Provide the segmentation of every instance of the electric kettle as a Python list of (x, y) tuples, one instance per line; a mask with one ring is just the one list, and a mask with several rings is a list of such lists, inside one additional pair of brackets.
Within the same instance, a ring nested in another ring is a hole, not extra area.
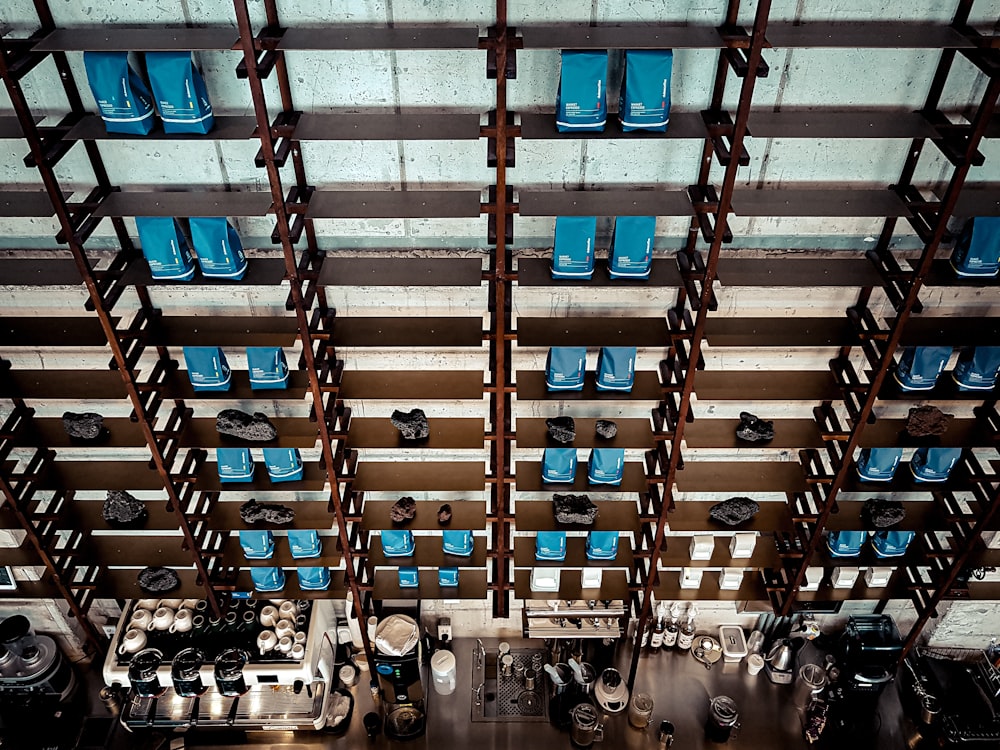
[(629, 690), (618, 670), (611, 668), (606, 668), (594, 685), (594, 697), (601, 708), (606, 712), (611, 714), (623, 712), (629, 703)]

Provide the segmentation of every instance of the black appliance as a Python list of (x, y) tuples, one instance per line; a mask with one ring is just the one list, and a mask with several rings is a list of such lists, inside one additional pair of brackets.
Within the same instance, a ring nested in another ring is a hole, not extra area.
[(840, 683), (849, 694), (879, 696), (886, 686), (894, 680), (902, 654), (903, 643), (896, 624), (890, 616), (882, 615), (851, 616), (838, 643), (838, 664), (840, 668)]
[(22, 615), (15, 615), (0, 621), (0, 697), (8, 703), (18, 699), (22, 701), (43, 699), (58, 703), (69, 699), (75, 690), (76, 680), (70, 664), (66, 661), (54, 640), (48, 636), (35, 634), (28, 619)]
[[(396, 614), (383, 619), (376, 630), (374, 661), (384, 707), (385, 734), (389, 739), (404, 740), (422, 736), (426, 728), (426, 713), (420, 667), (419, 629), (416, 622), (408, 616)], [(408, 637), (406, 631), (411, 629), (415, 637)], [(399, 646), (408, 642), (413, 644), (407, 648)], [(403, 653), (386, 653), (391, 650)]]

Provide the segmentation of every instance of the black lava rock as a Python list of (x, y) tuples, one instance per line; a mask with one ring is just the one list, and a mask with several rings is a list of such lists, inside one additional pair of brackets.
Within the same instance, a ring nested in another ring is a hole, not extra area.
[(416, 502), (413, 497), (405, 496), (394, 503), (390, 510), (390, 520), (394, 523), (402, 523), (411, 520), (415, 517), (417, 510)]
[(126, 491), (114, 490), (108, 490), (102, 509), (102, 517), (108, 523), (115, 526), (136, 527), (141, 526), (148, 518), (148, 513), (145, 504)]
[(905, 428), (908, 435), (915, 438), (942, 436), (947, 430), (954, 415), (942, 412), (939, 408), (932, 406), (910, 408), (908, 415)]
[(730, 526), (736, 526), (749, 520), (760, 510), (760, 506), (749, 497), (733, 497), (712, 506), (709, 510), (710, 518)]
[(864, 502), (861, 517), (866, 528), (883, 529), (889, 528), (899, 523), (905, 518), (905, 510), (901, 502), (877, 498), (869, 498)]
[(252, 498), (240, 506), (240, 515), (245, 524), (253, 524), (262, 522), (279, 525), (290, 524), (294, 519), (294, 510), (284, 505), (269, 503), (259, 503)]
[(414, 409), (409, 412), (403, 412), (398, 410), (394, 410), (391, 416), (391, 423), (401, 432), (401, 437), (405, 440), (417, 440), (429, 437), (429, 426), (424, 411), (420, 409)]
[(276, 439), (278, 435), (276, 427), (269, 420), (265, 414), (258, 412), (251, 414), (235, 409), (226, 409), (219, 412), (216, 419), (216, 429), (219, 433), (254, 442), (268, 442)]
[(180, 581), (179, 577), (175, 571), (171, 569), (163, 567), (146, 567), (138, 574), (137, 581), (140, 588), (147, 593), (167, 593), (172, 591), (180, 586)]
[(99, 440), (107, 435), (108, 431), (103, 425), (103, 418), (100, 414), (91, 412), (81, 413), (65, 412), (62, 416), (63, 427), (70, 439), (91, 442)]
[(617, 425), (614, 421), (608, 420), (602, 420), (600, 419), (596, 421), (595, 426), (596, 433), (603, 438), (610, 439), (615, 437), (617, 433)]
[(448, 525), (451, 521), (453, 513), (450, 504), (444, 503), (446, 504), (441, 505), (437, 514), (437, 520), (439, 525)]
[(587, 495), (566, 495), (554, 494), (553, 499), (553, 510), (556, 521), (560, 523), (592, 525), (598, 516), (599, 509), (592, 503)]
[(765, 421), (750, 413), (746, 412), (741, 412), (740, 417), (740, 423), (736, 430), (736, 435), (739, 439), (751, 442), (764, 442), (774, 439), (774, 432), (773, 421)]
[(566, 444), (574, 442), (576, 435), (574, 418), (566, 416), (557, 417), (546, 419), (546, 424), (548, 432), (552, 439), (560, 443)]

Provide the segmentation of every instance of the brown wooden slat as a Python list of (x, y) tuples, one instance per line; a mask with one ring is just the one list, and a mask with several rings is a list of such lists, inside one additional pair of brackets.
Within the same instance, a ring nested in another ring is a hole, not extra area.
[(184, 541), (183, 536), (159, 536), (143, 533), (124, 536), (92, 535), (88, 537), (79, 553), (78, 559), (83, 562), (105, 566), (120, 566), (142, 568), (148, 566), (187, 567), (192, 564), (192, 554), (182, 548)]
[(518, 531), (552, 531), (556, 530), (575, 531), (631, 531), (638, 527), (639, 514), (635, 503), (631, 498), (621, 500), (599, 500), (593, 502), (598, 508), (598, 515), (593, 525), (589, 526), (578, 524), (561, 524), (556, 522), (551, 501), (530, 501), (522, 500), (516, 501), (516, 527)]
[(914, 48), (959, 49), (973, 47), (972, 43), (964, 36), (948, 25), (916, 22), (857, 22), (831, 23), (824, 21), (768, 24), (767, 41), (775, 48), (856, 48), (905, 49)]
[(57, 459), (43, 475), (40, 480), (39, 486), (44, 489), (69, 490), (103, 490), (107, 489), (128, 490), (164, 490), (163, 483), (158, 473), (148, 467), (147, 462), (130, 460), (126, 461), (66, 461)]
[(747, 371), (739, 372), (706, 370), (697, 373), (695, 380), (695, 393), (700, 401), (741, 401), (764, 400), (799, 401), (819, 401), (836, 399), (840, 395), (833, 377), (829, 371)]
[(309, 201), (308, 216), (313, 219), (358, 218), (471, 218), (480, 216), (481, 193), (474, 190), (442, 190), (428, 191), (411, 190), (403, 191), (347, 191), (329, 190), (317, 191)]
[(53, 253), (53, 257), (43, 258), (29, 258), (7, 257), (0, 259), (0, 286), (80, 286), (83, 281), (74, 261)]
[[(582, 589), (580, 570), (564, 570), (560, 576), (559, 593), (541, 592), (532, 592), (530, 588), (530, 570), (516, 569), (514, 590), (516, 599), (550, 600), (554, 599), (571, 600), (606, 600), (627, 599), (629, 595), (626, 571), (608, 570), (602, 574), (602, 582), (599, 589)], [(596, 610), (595, 615), (600, 616), (600, 610)]]
[(665, 568), (690, 567), (721, 567), (764, 568), (778, 566), (779, 558), (773, 536), (765, 534), (757, 537), (753, 555), (749, 558), (731, 558), (729, 551), (730, 537), (724, 536), (714, 537), (714, 547), (711, 560), (690, 560), (690, 536), (668, 536), (665, 540), (666, 544), (661, 556), (661, 565)]
[(438, 510), (443, 503), (435, 501), (418, 501), (415, 518), (404, 524), (394, 524), (390, 518), (390, 510), (394, 501), (368, 501), (364, 504), (362, 524), (367, 530), (396, 529), (423, 530), (441, 530), (445, 529), (468, 530), (483, 530), (486, 526), (486, 511), (484, 503), (469, 501), (448, 502), (452, 509), (452, 518), (448, 526), (441, 526), (437, 521)]
[(112, 26), (91, 27), (57, 28), (32, 47), (34, 51), (170, 51), (225, 50), (233, 49), (239, 43), (239, 31), (234, 28), (163, 28)]
[(869, 260), (861, 256), (855, 259), (813, 258), (802, 259), (797, 257), (757, 259), (726, 257), (719, 260), (718, 277), (723, 286), (772, 287), (872, 287), (882, 285), (882, 280)]
[(764, 601), (768, 599), (767, 592), (758, 575), (751, 571), (745, 573), (742, 586), (737, 590), (723, 590), (718, 587), (718, 571), (706, 571), (699, 589), (682, 589), (679, 585), (679, 571), (667, 572), (661, 571), (659, 584), (652, 589), (659, 600), (689, 601)]
[(5, 397), (18, 396), (30, 401), (34, 399), (43, 400), (113, 400), (124, 399), (126, 395), (122, 378), (120, 372), (109, 370), (104, 371), (92, 370), (15, 370), (0, 374), (0, 395)]
[(331, 339), (338, 347), (473, 347), (482, 345), (483, 327), (482, 318), (473, 318), (422, 317), (374, 317), (366, 318), (360, 317), (337, 319)]
[(340, 389), (340, 397), (346, 400), (377, 399), (393, 399), (401, 402), (434, 399), (463, 400), (480, 400), (483, 396), (484, 372), (478, 371), (401, 372), (346, 370), (343, 374)]
[(438, 418), (432, 417), (427, 420), (431, 431), (428, 438), (414, 441), (402, 439), (398, 430), (391, 422), (389, 418), (352, 418), (348, 434), (348, 444), (353, 448), (408, 448), (431, 449), (455, 449), (484, 448), (485, 424), (483, 418)]
[(474, 537), (474, 547), (471, 556), (464, 557), (446, 554), (443, 549), (441, 538), (436, 536), (431, 537), (421, 536), (414, 539), (414, 554), (406, 557), (386, 557), (383, 552), (380, 538), (372, 536), (367, 562), (372, 566), (389, 566), (393, 567), (404, 566), (479, 568), (485, 567), (487, 558), (486, 541), (484, 537)]
[(795, 189), (786, 187), (781, 189), (745, 189), (736, 191), (733, 200), (733, 212), (740, 217), (906, 217), (910, 212), (905, 203), (894, 193), (888, 190), (860, 189)]
[(587, 492), (596, 493), (622, 493), (645, 492), (648, 486), (648, 481), (642, 465), (636, 462), (625, 462), (622, 483), (617, 486), (589, 483), (587, 475), (587, 463), (582, 461), (578, 464), (576, 477), (574, 483), (543, 483), (541, 472), (541, 462), (517, 461), (515, 484), (518, 491), (546, 491), (556, 493)]
[(215, 115), (212, 129), (208, 134), (188, 133), (165, 133), (161, 122), (156, 122), (150, 132), (143, 135), (108, 132), (104, 122), (98, 114), (87, 114), (66, 133), (62, 140), (69, 141), (130, 140), (196, 141), (246, 140), (255, 137), (256, 122), (254, 116), (237, 116)]
[(992, 185), (986, 186), (970, 185), (963, 190), (958, 197), (953, 215), (958, 216), (1000, 216), (1000, 189)]
[(180, 444), (185, 447), (209, 448), (228, 447), (249, 447), (312, 448), (318, 443), (318, 428), (315, 422), (310, 422), (308, 418), (280, 418), (268, 417), (277, 430), (279, 436), (276, 440), (265, 442), (243, 440), (227, 435), (221, 435), (215, 428), (216, 422), (215, 418), (196, 418), (189, 420), (180, 437)]
[(147, 343), (151, 345), (176, 346), (220, 346), (225, 347), (270, 346), (291, 347), (297, 339), (297, 322), (294, 317), (278, 316), (164, 316), (153, 321), (147, 331)]
[(311, 501), (283, 498), (276, 502), (289, 506), (296, 512), (292, 524), (276, 525), (265, 523), (257, 523), (250, 526), (243, 522), (238, 510), (243, 502), (221, 500), (214, 505), (206, 520), (206, 524), (210, 529), (224, 531), (247, 529), (267, 529), (276, 530), (299, 529), (317, 529), (321, 530), (333, 528), (335, 517), (329, 509), (327, 501)]
[(353, 141), (376, 140), (478, 140), (480, 136), (480, 115), (476, 113), (459, 112), (447, 113), (436, 111), (424, 113), (370, 113), (366, 114), (344, 113), (303, 113), (295, 128), (295, 139), (308, 141), (347, 140)]
[(860, 447), (883, 447), (906, 446), (935, 445), (943, 447), (985, 447), (997, 445), (1000, 440), (1000, 436), (993, 434), (976, 419), (952, 419), (945, 434), (931, 440), (910, 437), (905, 431), (906, 419), (887, 419), (883, 418), (865, 426), (859, 443)]
[[(949, 530), (946, 520), (937, 503), (931, 500), (921, 501), (903, 501), (906, 514), (902, 521), (893, 526), (893, 530), (920, 532), (938, 530), (945, 531)], [(838, 513), (831, 513), (826, 524), (826, 529), (832, 531), (855, 530), (864, 530), (866, 527), (861, 518), (864, 501), (842, 499), (837, 503)], [(884, 562), (886, 566), (893, 562)]]
[(399, 588), (397, 571), (391, 570), (376, 570), (372, 596), (375, 600), (392, 599), (457, 599), (474, 600), (485, 599), (487, 595), (486, 570), (462, 569), (459, 573), (458, 587), (439, 587), (437, 570), (419, 570), (419, 588)]
[[(146, 447), (146, 441), (140, 425), (126, 417), (105, 417), (103, 423), (109, 432), (107, 439), (91, 443), (73, 440), (66, 434), (60, 416), (50, 418), (34, 418), (29, 422), (27, 430), (17, 442), (21, 445), (63, 449), (99, 447)], [(89, 408), (84, 405), (80, 405), (76, 408)]]
[(517, 341), (519, 346), (587, 346), (591, 347), (610, 346), (665, 347), (669, 344), (669, 332), (666, 318), (590, 317), (550, 318), (519, 317), (517, 321)]
[(928, 275), (924, 278), (923, 285), (929, 287), (990, 287), (1000, 285), (1000, 276), (984, 277), (959, 277), (948, 259), (938, 259), (932, 262), (931, 269)]
[(293, 492), (322, 491), (326, 485), (326, 471), (316, 463), (305, 462), (302, 480), (274, 483), (268, 476), (267, 469), (263, 461), (255, 457), (255, 469), (252, 481), (248, 482), (224, 483), (219, 480), (217, 464), (213, 461), (206, 462), (198, 473), (195, 485), (198, 491), (218, 492), (237, 491), (245, 492), (249, 490), (283, 492)]
[(555, 113), (521, 113), (521, 137), (525, 140), (555, 139), (591, 140), (703, 139), (707, 138), (707, 128), (699, 112), (670, 111), (667, 132), (636, 131), (624, 132), (616, 113), (609, 113), (606, 126), (603, 132), (587, 132), (561, 133), (557, 130)]
[[(19, 119), (15, 116), (11, 115), (0, 116), (0, 139), (19, 139), (23, 138), (23, 131), (21, 127)], [(34, 118), (37, 125), (38, 117)]]
[(29, 540), (26, 539), (19, 547), (4, 546), (0, 548), (0, 565), (9, 566), (21, 566), (40, 567), (44, 565), (36, 550)]
[(269, 192), (232, 192), (210, 191), (172, 192), (112, 192), (94, 211), (95, 217), (153, 216), (196, 217), (263, 216), (270, 211), (272, 200)]
[(519, 191), (518, 211), (521, 216), (651, 216), (690, 216), (693, 210), (686, 191), (674, 189), (640, 190), (538, 190), (527, 189)]
[(184, 369), (165, 376), (164, 387), (167, 397), (186, 400), (261, 400), (265, 401), (284, 400), (302, 400), (309, 388), (309, 380), (308, 373), (296, 370), (290, 371), (288, 389), (276, 389), (252, 390), (249, 380), (249, 372), (232, 370), (230, 389), (224, 392), (195, 392)]
[(683, 282), (675, 260), (658, 258), (653, 260), (649, 279), (611, 279), (607, 264), (603, 259), (597, 261), (592, 279), (577, 278), (573, 279), (553, 279), (551, 275), (551, 260), (542, 258), (518, 258), (517, 283), (519, 287), (642, 287), (679, 287)]
[(710, 26), (642, 23), (591, 25), (580, 24), (538, 25), (519, 25), (518, 30), (522, 37), (524, 49), (595, 49), (614, 48), (643, 49), (676, 48), (680, 49), (699, 48), (717, 48), (723, 45), (718, 29)]
[(587, 567), (602, 568), (631, 568), (634, 563), (630, 540), (626, 537), (619, 540), (616, 558), (612, 560), (588, 560), (586, 556), (586, 537), (567, 537), (565, 561), (535, 560), (535, 537), (520, 536), (514, 538), (514, 566), (523, 568), (540, 567), (557, 567), (569, 570)]
[(0, 591), (0, 600), (35, 599), (57, 599), (64, 602), (61, 590), (55, 584), (47, 573), (40, 581), (30, 581), (16, 580), (17, 589), (13, 591)]
[(571, 444), (561, 444), (552, 439), (548, 434), (545, 419), (523, 418), (517, 420), (516, 429), (516, 444), (520, 448), (570, 447), (585, 448), (597, 447), (610, 448), (651, 448), (653, 444), (652, 428), (648, 419), (613, 419), (617, 426), (618, 431), (615, 437), (608, 439), (597, 435), (595, 428), (596, 419), (575, 418), (576, 439)]
[(55, 211), (47, 194), (39, 191), (1, 191), (0, 196), (0, 217), (48, 218), (54, 215)]
[[(900, 342), (904, 346), (1000, 346), (1000, 319), (989, 317), (976, 317), (972, 318), (960, 317), (921, 317), (915, 316), (907, 321)], [(895, 319), (886, 321), (891, 325)]]
[(351, 258), (328, 255), (324, 261), (319, 276), (318, 283), (327, 286), (370, 286), (374, 287), (445, 286), (480, 286), (482, 275), (482, 261), (478, 258)]
[(683, 470), (677, 472), (676, 479), (677, 489), (682, 492), (732, 492), (737, 494), (759, 492), (799, 492), (806, 488), (805, 474), (800, 464), (792, 462), (703, 462), (687, 461)]
[(771, 318), (710, 318), (706, 325), (706, 337), (709, 345), (716, 347), (833, 347), (856, 343), (856, 337), (846, 317), (842, 319), (795, 317)]
[(354, 489), (358, 491), (376, 491), (401, 492), (429, 490), (434, 491), (470, 491), (483, 490), (485, 485), (485, 467), (483, 463), (474, 461), (460, 462), (414, 462), (363, 462), (358, 467), (354, 481)]
[(938, 131), (921, 113), (907, 110), (860, 110), (832, 111), (827, 109), (819, 110), (784, 110), (778, 111), (752, 111), (749, 120), (750, 131), (755, 138), (849, 138), (884, 139), (905, 138), (909, 139), (938, 137)]
[(597, 391), (596, 386), (596, 375), (592, 372), (586, 373), (583, 391), (548, 391), (544, 372), (534, 371), (517, 371), (516, 378), (517, 396), (519, 400), (614, 401), (658, 401), (662, 396), (662, 389), (656, 372), (636, 371), (632, 390), (628, 392), (614, 391)]
[(749, 521), (734, 527), (717, 522), (709, 517), (710, 508), (717, 503), (710, 501), (676, 500), (674, 510), (668, 515), (668, 522), (671, 532), (719, 532), (758, 531), (767, 533), (791, 529), (791, 517), (788, 506), (785, 502), (775, 501), (759, 501), (760, 511)]
[[(67, 528), (78, 529), (118, 530), (105, 522), (101, 514), (104, 500), (74, 500), (66, 504), (64, 510), (60, 510), (58, 514), (59, 524)], [(176, 531), (179, 527), (177, 516), (172, 512), (166, 511), (166, 505), (165, 501), (144, 501), (149, 517), (142, 527), (142, 533), (153, 531)]]
[(107, 346), (107, 340), (97, 318), (88, 316), (74, 318), (68, 317), (34, 316), (30, 317), (4, 316), (0, 318), (0, 346), (11, 347), (101, 347)]
[[(811, 419), (784, 419), (774, 420), (775, 438), (767, 442), (753, 443), (736, 438), (735, 432), (740, 420), (704, 419), (697, 419), (685, 427), (684, 440), (689, 448), (807, 448), (812, 447), (821, 448), (824, 444), (817, 423)], [(763, 419), (767, 419), (769, 415), (757, 414)]]
[(326, 25), (322, 27), (294, 27), (285, 30), (278, 45), (278, 49), (287, 50), (371, 50), (394, 49), (410, 50), (429, 49), (474, 49), (478, 47), (479, 36), (478, 27), (465, 25), (409, 26)]
[(122, 276), (120, 283), (129, 286), (271, 286), (280, 285), (285, 277), (285, 268), (283, 259), (275, 258), (250, 258), (248, 262), (246, 272), (242, 279), (207, 278), (199, 274), (189, 281), (154, 279), (146, 262), (139, 260), (132, 263)]

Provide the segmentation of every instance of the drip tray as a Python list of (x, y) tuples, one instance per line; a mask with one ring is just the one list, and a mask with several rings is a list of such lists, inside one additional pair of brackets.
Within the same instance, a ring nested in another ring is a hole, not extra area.
[(536, 661), (545, 655), (542, 649), (513, 649), (509, 652), (513, 657), (513, 671), (510, 677), (499, 675), (496, 651), (487, 652), (482, 664), (478, 664), (474, 654), (473, 658), (472, 701), (471, 717), (473, 722), (547, 722), (547, 686), (545, 673), (541, 672), (536, 678), (534, 690), (525, 689), (521, 675), (523, 670), (531, 667), (532, 659)]

